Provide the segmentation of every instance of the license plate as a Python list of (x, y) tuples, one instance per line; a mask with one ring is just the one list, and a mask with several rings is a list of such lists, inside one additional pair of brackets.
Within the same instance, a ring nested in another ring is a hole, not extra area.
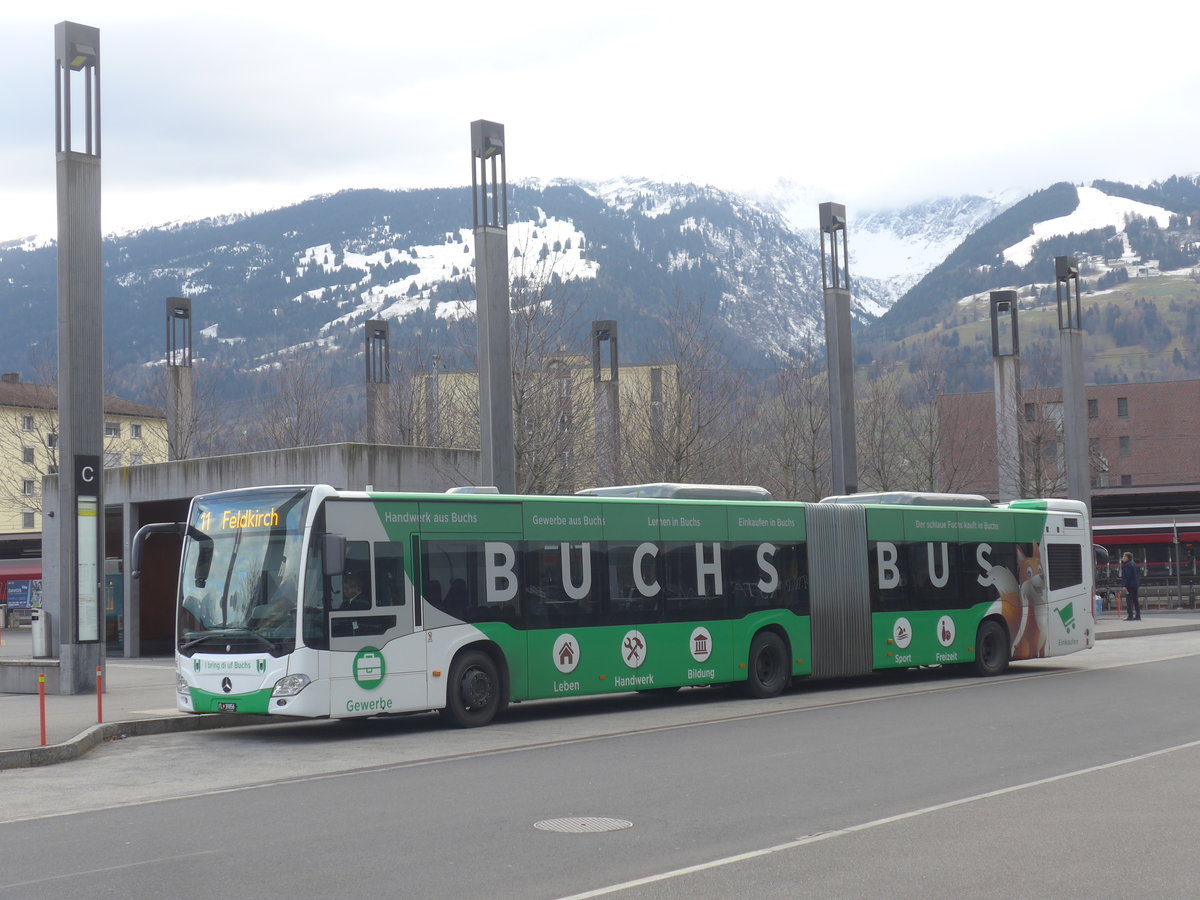
[(237, 711), (237, 704), (234, 702), (219, 702), (217, 705), (218, 712), (231, 713)]

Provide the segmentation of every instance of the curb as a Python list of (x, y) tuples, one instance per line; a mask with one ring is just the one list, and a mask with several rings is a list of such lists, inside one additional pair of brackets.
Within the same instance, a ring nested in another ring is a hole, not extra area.
[(267, 724), (294, 720), (277, 716), (221, 714), (203, 714), (95, 724), (72, 739), (56, 744), (25, 749), (0, 750), (0, 770), (51, 765), (77, 759), (102, 742), (119, 740), (129, 737)]
[(1102, 633), (1097, 632), (1096, 640), (1116, 639), (1200, 630), (1200, 622), (1196, 623), (1185, 623), (1161, 626), (1153, 626), (1144, 628), (1113, 631)]
[[(295, 722), (296, 718), (266, 715), (218, 714), (183, 715), (98, 724), (92, 726), (72, 739), (57, 744), (33, 748), (0, 750), (0, 770), (45, 766), (76, 760), (101, 743), (131, 737)], [(1096, 633), (1096, 641), (1200, 630), (1200, 621), (1193, 623), (1179, 623), (1163, 626)]]

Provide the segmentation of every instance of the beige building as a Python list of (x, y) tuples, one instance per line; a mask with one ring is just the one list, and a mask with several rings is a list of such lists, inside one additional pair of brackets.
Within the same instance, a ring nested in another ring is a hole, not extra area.
[[(597, 431), (597, 393), (606, 389), (606, 380), (596, 381), (591, 361), (579, 354), (555, 353), (538, 366), (518, 373), (514, 381), (515, 440), (518, 465), (518, 490), (536, 493), (567, 493), (596, 484), (605, 448)], [(619, 458), (652, 458), (663, 438), (679, 427), (679, 421), (691, 417), (690, 402), (680, 389), (678, 370), (673, 364), (622, 366), (619, 371)], [(412, 441), (423, 446), (479, 447), (479, 389), (476, 371), (418, 375), (414, 389)], [(634, 472), (625, 472), (622, 478), (639, 477)]]
[[(50, 385), (21, 381), (18, 373), (5, 373), (0, 378), (0, 535), (39, 534), (42, 530), (42, 477), (58, 472), (58, 417), (56, 388)], [(112, 396), (105, 396), (105, 468), (113, 468), (167, 461), (167, 433), (165, 413), (161, 409)]]

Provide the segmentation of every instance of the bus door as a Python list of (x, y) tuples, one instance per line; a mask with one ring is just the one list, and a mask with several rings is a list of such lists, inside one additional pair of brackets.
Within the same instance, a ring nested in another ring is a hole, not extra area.
[(425, 708), (426, 654), (412, 579), (406, 574), (407, 542), (398, 535), (394, 541), (383, 526), (374, 503), (361, 501), (330, 501), (326, 510), (328, 531), (347, 537), (344, 573), (331, 577), (327, 611), (329, 642), (328, 665), (322, 665), (321, 674), (330, 678), (332, 716), (367, 715)]
[(1044, 656), (1054, 656), (1094, 646), (1093, 576), (1091, 540), (1086, 520), (1083, 516), (1052, 516), (1048, 519), (1045, 537), (1041, 549), (1044, 574), (1044, 595), (1048, 601), (1045, 618), (1047, 626), (1044, 642)]
[[(412, 540), (419, 576), (422, 621), (427, 640), (427, 664), (430, 670), (448, 672), (456, 653), (466, 644), (482, 640), (493, 642), (502, 652), (508, 672), (511, 698), (525, 698), (528, 680), (526, 661), (528, 649), (526, 631), (522, 626), (521, 559), (523, 544), (520, 502), (470, 500), (453, 495), (443, 500), (427, 500), (420, 503), (420, 534)], [(430, 682), (429, 706), (441, 706), (446, 690), (444, 682)]]

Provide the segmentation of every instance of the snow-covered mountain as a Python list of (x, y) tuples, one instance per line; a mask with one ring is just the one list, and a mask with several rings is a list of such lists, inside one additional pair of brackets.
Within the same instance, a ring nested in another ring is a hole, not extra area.
[(1021, 198), (1015, 194), (1002, 194), (991, 196), (966, 195), (954, 198), (945, 198), (906, 207), (900, 210), (867, 211), (859, 218), (850, 218), (854, 243), (851, 254), (855, 270), (862, 275), (879, 279), (888, 285), (891, 298), (888, 308), (930, 271), (938, 265), (971, 234)]
[(1192, 267), (1200, 261), (1200, 244), (1196, 224), (1200, 219), (1200, 177), (1176, 177), (1146, 187), (1099, 181), (1087, 187), (1062, 182), (1019, 200), (983, 223), (905, 293), (872, 331), (893, 340), (947, 320), (958, 302), (1001, 288), (1035, 292), (1054, 281), (1054, 257), (1068, 255), (1077, 257), (1093, 277), (1127, 277), (1126, 268), (1136, 261), (1144, 268), (1167, 270)]
[[(1036, 245), (1052, 238), (1085, 233), (1110, 227), (1124, 237), (1126, 222), (1136, 218), (1153, 221), (1158, 228), (1167, 229), (1173, 213), (1161, 206), (1145, 203), (1126, 197), (1108, 194), (1094, 187), (1077, 187), (1078, 206), (1066, 215), (1034, 223), (1031, 234), (1000, 252), (1003, 259), (1018, 266), (1027, 266), (1032, 262)], [(1122, 240), (1128, 254), (1128, 239)]]
[[(106, 341), (112, 357), (136, 365), (161, 358), (163, 297), (193, 297), (199, 358), (220, 358), (245, 371), (263, 367), (291, 348), (316, 345), (358, 351), (361, 323), (379, 316), (434, 343), (445, 340), (449, 323), (472, 310), (473, 259), (469, 191), (461, 189), (415, 191), (347, 191), (259, 215), (183, 224), (107, 238), (105, 248)], [(623, 323), (622, 356), (632, 361), (647, 354), (666, 327), (665, 312), (680, 297), (699, 303), (720, 327), (734, 355), (744, 360), (779, 360), (821, 340), (822, 325), (819, 253), (815, 229), (796, 229), (772, 206), (713, 187), (624, 179), (598, 184), (524, 182), (510, 187), (510, 272), (515, 279), (555, 286), (554, 296), (571, 302), (580, 320), (613, 318)], [(0, 350), (11, 368), (27, 367), (27, 348), (52, 346), (55, 295), (53, 246), (0, 245), (0, 305), (18, 325), (0, 336)], [(853, 285), (858, 320), (869, 323), (885, 311), (898, 292), (882, 268), (879, 276), (856, 275)]]
[[(875, 297), (881, 308), (875, 314), (882, 314), (911, 287), (946, 258), (967, 236), (1020, 199), (1021, 193), (1014, 191), (990, 196), (971, 195), (933, 199), (896, 209), (847, 209), (851, 280), (868, 279), (879, 286)], [(819, 203), (830, 199), (814, 188), (780, 180), (774, 190), (756, 197), (764, 206), (777, 212), (793, 230), (816, 241)]]
[[(261, 370), (295, 348), (318, 346), (348, 359), (361, 351), (363, 322), (381, 317), (393, 323), (393, 345), (412, 338), (450, 365), (469, 363), (453, 328), (473, 307), (473, 239), (468, 188), (434, 190), (340, 192), (267, 213), (181, 224), (110, 237), (105, 240), (105, 343), (112, 371), (135, 370), (163, 358), (163, 298), (186, 295), (194, 300), (196, 358), (242, 372)], [(510, 272), (523, 295), (566, 305), (584, 328), (591, 319), (616, 319), (621, 325), (622, 361), (633, 363), (651, 357), (671, 330), (670, 311), (683, 298), (717, 327), (732, 358), (751, 365), (769, 365), (823, 343), (822, 300), (817, 211), (822, 198), (810, 189), (783, 184), (769, 195), (748, 197), (706, 186), (622, 179), (601, 183), (526, 181), (509, 187)], [(1061, 184), (1018, 201), (1006, 196), (942, 198), (892, 211), (848, 211), (851, 280), (857, 320), (865, 326), (882, 319), (894, 339), (944, 313), (956, 299), (987, 288), (1031, 281), (1046, 253), (1155, 254), (1157, 235), (1124, 223), (1130, 215), (1161, 230), (1191, 202), (1200, 211), (1200, 191), (1195, 180), (1182, 179), (1149, 189), (1107, 184), (1081, 189)], [(10, 326), (0, 333), (0, 355), (6, 369), (34, 371), (53, 352), (56, 298), (54, 247), (14, 241), (0, 246), (0, 305)]]

